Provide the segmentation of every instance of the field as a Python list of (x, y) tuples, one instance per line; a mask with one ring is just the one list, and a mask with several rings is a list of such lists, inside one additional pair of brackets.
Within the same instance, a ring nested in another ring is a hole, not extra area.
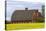
[(9, 30), (15, 30), (26, 29), (33, 29), (44, 28), (44, 23), (19, 23), (17, 24), (6, 24), (6, 29)]

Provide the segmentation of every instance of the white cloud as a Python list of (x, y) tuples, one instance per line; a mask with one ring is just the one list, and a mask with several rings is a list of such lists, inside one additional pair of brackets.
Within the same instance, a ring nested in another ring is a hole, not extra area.
[(6, 0), (9, 1), (21, 1), (32, 2), (44, 2), (46, 0)]

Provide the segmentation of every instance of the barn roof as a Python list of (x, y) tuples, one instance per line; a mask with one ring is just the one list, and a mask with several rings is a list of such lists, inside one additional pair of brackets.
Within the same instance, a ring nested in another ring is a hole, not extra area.
[(31, 10), (26, 10), (28, 11), (24, 10), (17, 10), (13, 13), (12, 17), (12, 20), (31, 20), (32, 18), (32, 13), (37, 10), (35, 9)]

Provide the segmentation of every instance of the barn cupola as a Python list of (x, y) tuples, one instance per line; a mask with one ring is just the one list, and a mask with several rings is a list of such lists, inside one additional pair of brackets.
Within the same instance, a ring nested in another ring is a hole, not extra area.
[(25, 8), (26, 12), (28, 9), (29, 8)]

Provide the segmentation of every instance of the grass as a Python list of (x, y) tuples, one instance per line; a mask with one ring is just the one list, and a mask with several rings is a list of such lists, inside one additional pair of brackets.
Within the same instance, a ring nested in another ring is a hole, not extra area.
[(6, 29), (9, 30), (15, 30), (26, 29), (33, 29), (44, 28), (44, 23), (19, 23), (17, 24), (6, 24)]

